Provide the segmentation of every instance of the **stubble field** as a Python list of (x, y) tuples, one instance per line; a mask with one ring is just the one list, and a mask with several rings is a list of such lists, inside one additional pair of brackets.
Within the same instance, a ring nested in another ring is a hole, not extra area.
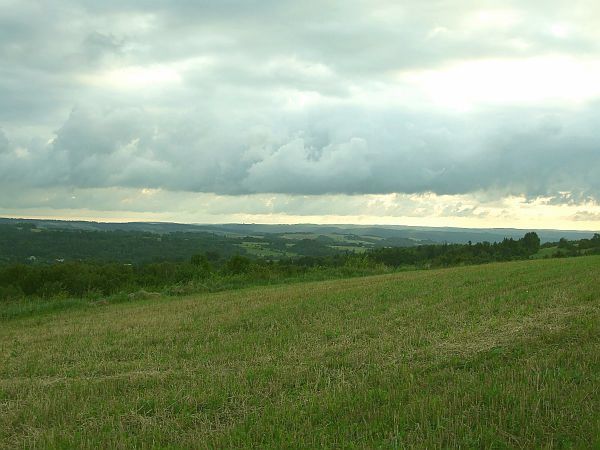
[(245, 447), (272, 448), (357, 447), (599, 448), (600, 437), (600, 257), (527, 261), (248, 289), (179, 298), (159, 298), (29, 315), (0, 321), (0, 448), (186, 448)]

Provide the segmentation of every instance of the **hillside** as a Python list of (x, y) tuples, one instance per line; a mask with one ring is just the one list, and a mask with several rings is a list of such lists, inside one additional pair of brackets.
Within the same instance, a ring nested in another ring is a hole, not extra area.
[(83, 227), (84, 222), (69, 224), (69, 222), (37, 223), (33, 221), (4, 223), (0, 222), (0, 264), (35, 263), (52, 264), (57, 262), (72, 261), (119, 262), (137, 264), (166, 261), (184, 261), (196, 254), (213, 253), (217, 259), (239, 254), (254, 258), (278, 260), (297, 257), (332, 256), (350, 253), (363, 253), (367, 250), (394, 246), (411, 247), (430, 242), (396, 237), (382, 238), (335, 233), (323, 234), (305, 232), (271, 233), (253, 234), (250, 230), (245, 234), (218, 229), (214, 230), (190, 226), (187, 231), (165, 228), (151, 230), (153, 224), (147, 224), (149, 229), (136, 229), (136, 224), (124, 224), (126, 229), (110, 228), (110, 224), (99, 224), (102, 228)]
[(600, 302), (600, 256), (514, 262), (248, 289), (178, 298), (158, 298), (45, 313), (0, 322), (0, 447), (34, 448), (209, 447), (411, 447), (515, 448), (566, 447), (589, 448), (600, 446)]
[[(0, 265), (21, 264), (52, 264), (65, 262), (84, 261), (100, 263), (117, 262), (128, 264), (145, 264), (168, 261), (189, 261), (192, 256), (200, 254), (211, 255), (212, 262), (219, 262), (238, 254), (254, 259), (277, 261), (307, 257), (311, 258), (333, 257), (351, 254), (362, 254), (375, 250), (396, 247), (411, 248), (446, 243), (464, 243), (501, 242), (506, 239), (518, 240), (524, 235), (523, 230), (478, 230), (442, 228), (436, 229), (399, 227), (393, 228), (347, 226), (343, 228), (332, 226), (290, 225), (189, 225), (162, 223), (106, 223), (4, 219), (0, 218)], [(562, 238), (591, 239), (594, 233), (553, 230), (541, 230), (538, 236), (542, 243), (558, 241)]]
[(361, 225), (341, 224), (337, 225), (305, 224), (186, 224), (163, 222), (129, 222), (123, 223), (30, 219), (0, 218), (0, 224), (13, 225), (25, 223), (36, 226), (41, 229), (56, 229), (78, 231), (120, 231), (164, 234), (171, 233), (197, 233), (201, 232), (233, 237), (305, 234), (334, 237), (346, 236), (359, 237), (368, 241), (390, 240), (392, 245), (398, 245), (397, 242), (402, 242), (404, 246), (414, 242), (427, 243), (440, 243), (494, 242), (501, 241), (505, 238), (518, 238), (528, 231), (536, 231), (543, 243), (557, 241), (561, 238), (572, 240), (587, 238), (600, 230), (580, 231), (572, 230), (538, 229), (532, 230), (508, 228), (469, 228), (390, 225)]

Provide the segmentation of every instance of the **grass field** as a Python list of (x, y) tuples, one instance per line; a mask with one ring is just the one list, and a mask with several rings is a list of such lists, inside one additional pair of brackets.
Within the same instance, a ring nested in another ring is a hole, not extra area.
[(239, 246), (245, 249), (248, 254), (262, 258), (271, 257), (279, 258), (296, 256), (296, 254), (291, 252), (284, 252), (270, 248), (270, 242), (242, 242)]
[(556, 253), (558, 249), (557, 245), (552, 247), (548, 247), (542, 248), (534, 255), (533, 254), (533, 259), (548, 258), (552, 257), (552, 255)]
[(329, 247), (339, 250), (352, 252), (357, 253), (365, 253), (368, 249), (364, 247), (353, 246), (347, 245), (332, 245)]
[(239, 290), (181, 298), (160, 298), (39, 314), (0, 322), (0, 446), (8, 448), (213, 448), (217, 447), (298, 448), (330, 447), (507, 448), (600, 448), (600, 256), (567, 259), (528, 261)]

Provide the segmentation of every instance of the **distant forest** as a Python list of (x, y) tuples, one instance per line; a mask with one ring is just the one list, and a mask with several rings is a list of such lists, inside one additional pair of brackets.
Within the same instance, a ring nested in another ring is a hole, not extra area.
[(202, 232), (177, 232), (160, 234), (140, 231), (99, 231), (44, 229), (30, 223), (0, 224), (0, 300), (10, 301), (26, 298), (56, 298), (83, 297), (98, 299), (113, 296), (135, 297), (136, 293), (158, 292), (168, 294), (182, 294), (302, 280), (312, 280), (384, 273), (395, 271), (433, 268), (535, 258), (566, 257), (600, 253), (600, 234), (595, 234), (588, 239), (568, 240), (542, 244), (536, 232), (528, 232), (521, 239), (506, 238), (499, 242), (485, 242), (461, 244), (425, 244), (409, 239), (404, 240), (348, 235), (322, 235), (303, 233), (272, 233), (253, 236), (231, 235)]
[(187, 261), (193, 254), (206, 253), (212, 259), (225, 259), (235, 255), (274, 260), (305, 256), (330, 256), (352, 252), (360, 253), (371, 248), (420, 245), (421, 241), (393, 236), (385, 238), (333, 233), (327, 235), (312, 233), (267, 233), (248, 235), (233, 233), (196, 232), (182, 231), (162, 233), (143, 231), (125, 231), (119, 230), (103, 231), (76, 229), (41, 228), (30, 222), (11, 224), (0, 224), (0, 264), (23, 263), (41, 263), (48, 264), (73, 261), (118, 262), (137, 264), (170, 261)]

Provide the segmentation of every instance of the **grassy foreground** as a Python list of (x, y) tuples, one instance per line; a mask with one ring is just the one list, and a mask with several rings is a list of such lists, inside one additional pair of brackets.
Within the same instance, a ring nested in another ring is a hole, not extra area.
[(0, 322), (0, 446), (10, 448), (193, 448), (216, 447), (303, 448), (328, 447), (599, 448), (600, 440), (600, 256), (530, 261), (248, 289), (182, 298), (161, 298), (39, 314)]

